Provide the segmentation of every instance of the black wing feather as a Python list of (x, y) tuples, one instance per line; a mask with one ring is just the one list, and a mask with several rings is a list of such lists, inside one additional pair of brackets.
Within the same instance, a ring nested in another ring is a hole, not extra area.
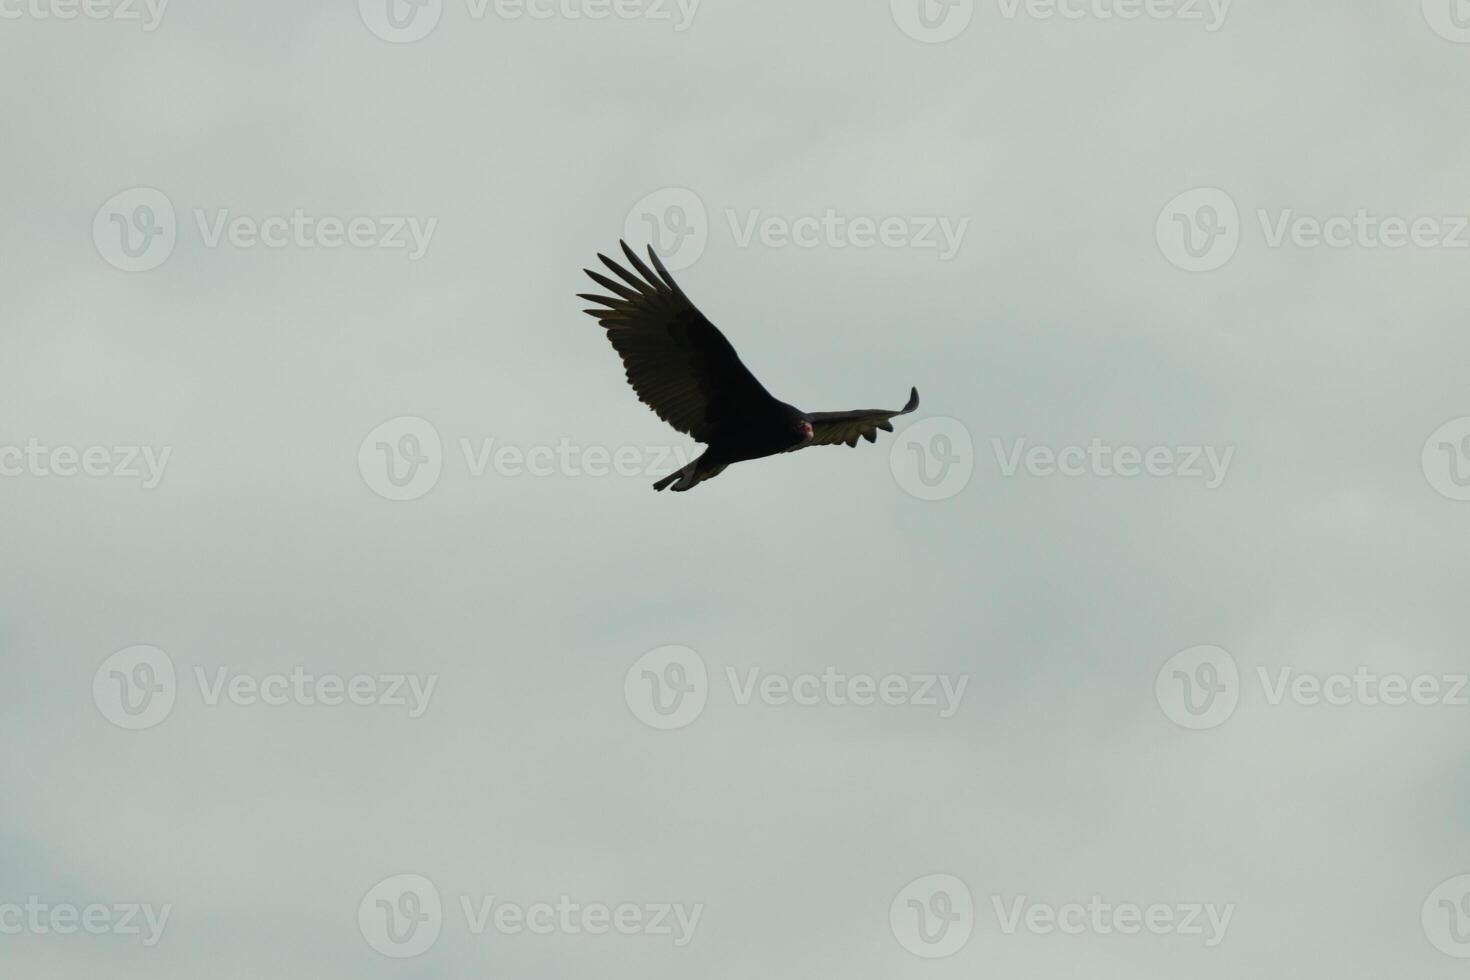
[(584, 311), (598, 319), (624, 364), (627, 380), (639, 398), (675, 429), (707, 443), (720, 431), (740, 425), (740, 420), (768, 415), (778, 404), (740, 360), (730, 342), (686, 297), (651, 247), (648, 252), (652, 270), (624, 243), (619, 244), (637, 275), (602, 254), (599, 258), (626, 286), (589, 269), (587, 275), (616, 296), (578, 294), (582, 298), (606, 308)]
[(854, 448), (860, 438), (872, 443), (876, 441), (878, 430), (893, 431), (892, 418), (913, 412), (919, 404), (918, 392), (914, 387), (905, 406), (899, 410), (861, 410), (842, 412), (824, 412), (810, 413), (808, 417), (813, 427), (813, 437), (805, 446), (844, 444)]

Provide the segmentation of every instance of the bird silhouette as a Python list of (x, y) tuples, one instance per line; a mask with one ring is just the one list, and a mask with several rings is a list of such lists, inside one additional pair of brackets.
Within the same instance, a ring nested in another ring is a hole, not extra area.
[(878, 430), (893, 431), (892, 418), (915, 411), (920, 401), (915, 387), (903, 408), (807, 413), (773, 397), (744, 365), (727, 339), (687, 298), (651, 247), (647, 250), (652, 269), (623, 241), (622, 252), (636, 274), (604, 255), (597, 256), (617, 280), (593, 270), (583, 271), (612, 295), (577, 294), (602, 308), (584, 310), (598, 320), (624, 364), (627, 380), (641, 401), (672, 427), (707, 445), (701, 456), (653, 484), (655, 490), (685, 491), (715, 477), (733, 463), (821, 445), (856, 446), (860, 438), (875, 443)]

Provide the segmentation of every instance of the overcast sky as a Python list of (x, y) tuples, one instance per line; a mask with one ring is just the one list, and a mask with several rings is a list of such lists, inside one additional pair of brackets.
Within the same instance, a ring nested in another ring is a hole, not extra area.
[[(0, 333), (0, 657), (0, 963), (26, 980), (254, 978), (1165, 978), (1461, 976), (1470, 947), (1465, 596), (1470, 514), (1470, 342), (1463, 305), (1470, 252), (1469, 5), (1458, 0), (1346, 5), (1194, 0), (683, 0), (339, 0), (320, 4), (0, 0), (4, 329)], [(582, 269), (624, 238), (661, 249), (686, 290), (774, 394), (808, 411), (923, 404), (877, 442), (743, 463), (684, 495), (649, 488), (696, 446), (638, 403), (584, 302)]]

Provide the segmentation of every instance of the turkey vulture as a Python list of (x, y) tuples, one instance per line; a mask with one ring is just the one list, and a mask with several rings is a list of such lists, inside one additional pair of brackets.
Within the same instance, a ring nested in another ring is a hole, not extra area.
[(598, 320), (624, 363), (627, 380), (637, 395), (667, 423), (708, 446), (702, 456), (653, 484), (655, 490), (685, 491), (720, 474), (729, 464), (818, 445), (856, 445), (860, 437), (875, 443), (878, 430), (892, 431), (891, 418), (915, 411), (919, 401), (916, 388), (902, 409), (806, 413), (773, 397), (745, 367), (726, 338), (686, 297), (651, 247), (648, 252), (652, 270), (623, 241), (622, 250), (637, 276), (604, 255), (597, 256), (621, 282), (589, 269), (585, 273), (613, 295), (577, 294), (603, 308), (584, 310)]

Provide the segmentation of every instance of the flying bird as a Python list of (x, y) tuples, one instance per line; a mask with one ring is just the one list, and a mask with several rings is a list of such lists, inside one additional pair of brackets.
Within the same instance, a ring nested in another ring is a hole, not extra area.
[(878, 430), (893, 431), (892, 418), (915, 411), (919, 401), (916, 387), (902, 409), (806, 413), (772, 396), (742, 363), (729, 341), (688, 299), (650, 246), (651, 270), (624, 241), (621, 250), (637, 275), (601, 253), (598, 257), (617, 280), (590, 269), (583, 271), (612, 295), (577, 294), (602, 308), (584, 310), (599, 321), (625, 366), (627, 380), (639, 398), (674, 429), (687, 434), (708, 447), (698, 458), (653, 484), (654, 490), (686, 491), (719, 475), (730, 464), (820, 445), (856, 446), (859, 438), (875, 443)]

